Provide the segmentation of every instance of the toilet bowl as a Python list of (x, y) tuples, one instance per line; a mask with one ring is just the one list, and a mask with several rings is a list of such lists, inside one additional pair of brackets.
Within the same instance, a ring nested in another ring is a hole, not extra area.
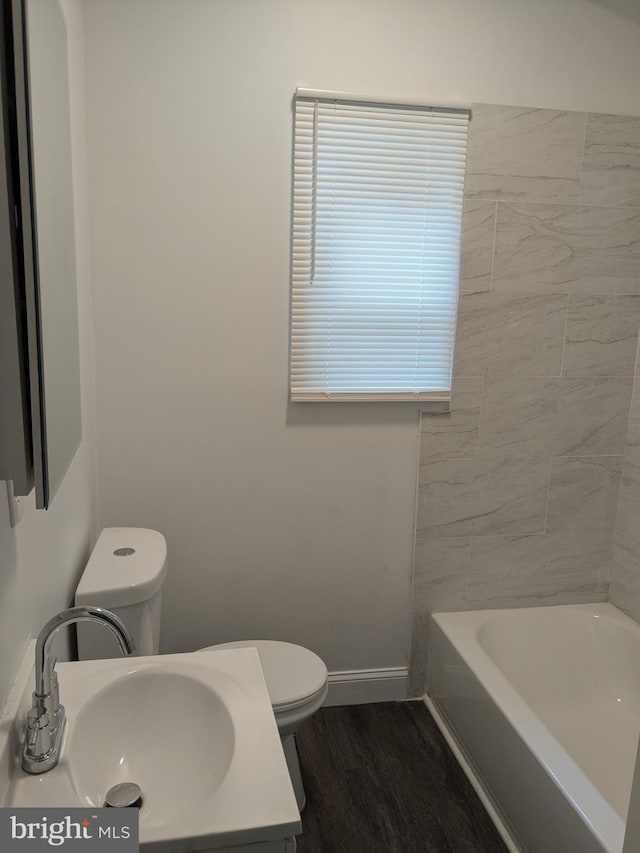
[[(138, 655), (158, 654), (162, 589), (167, 569), (167, 550), (165, 537), (157, 531), (139, 528), (105, 528), (98, 538), (76, 590), (75, 604), (99, 606), (115, 612), (132, 632)], [(295, 740), (295, 732), (299, 725), (315, 713), (324, 702), (328, 689), (328, 677), (326, 665), (316, 654), (301, 646), (286, 642), (267, 640), (229, 642), (210, 646), (203, 650), (253, 647), (257, 649), (299, 808), (303, 809), (305, 798)], [(78, 628), (78, 655), (80, 660), (118, 657), (121, 653), (110, 633), (97, 629), (92, 623), (79, 623)]]
[(305, 795), (295, 740), (295, 733), (298, 727), (315, 713), (325, 701), (328, 690), (328, 675), (326, 665), (316, 654), (301, 646), (286, 642), (262, 640), (223, 643), (207, 647), (203, 651), (222, 649), (253, 647), (257, 649), (283, 747), (299, 810), (305, 806)]

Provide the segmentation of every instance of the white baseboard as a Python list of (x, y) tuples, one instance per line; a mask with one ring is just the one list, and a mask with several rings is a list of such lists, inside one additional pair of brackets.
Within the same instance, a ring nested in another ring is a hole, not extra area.
[(345, 671), (329, 673), (329, 692), (324, 706), (348, 705), (403, 700), (407, 699), (408, 669), (404, 668), (387, 668), (363, 670)]

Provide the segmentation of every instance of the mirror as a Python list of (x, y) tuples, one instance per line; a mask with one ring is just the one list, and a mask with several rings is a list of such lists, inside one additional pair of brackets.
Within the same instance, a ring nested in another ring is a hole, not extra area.
[(66, 24), (59, 0), (12, 0), (20, 196), (22, 215), (22, 246), (24, 254), (24, 277), (27, 314), (28, 363), (36, 504), (39, 509), (48, 507), (67, 470), (81, 440), (80, 380), (70, 119), (70, 104)]

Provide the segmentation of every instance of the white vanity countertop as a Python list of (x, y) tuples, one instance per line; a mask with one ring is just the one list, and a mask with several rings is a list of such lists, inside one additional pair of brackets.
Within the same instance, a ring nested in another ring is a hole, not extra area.
[[(100, 807), (104, 788), (125, 780), (116, 778), (119, 764), (130, 765), (131, 779), (143, 788), (143, 803), (140, 813), (140, 845), (144, 853), (178, 853), (215, 850), (260, 842), (282, 842), (301, 832), (300, 818), (257, 651), (248, 648), (58, 664), (60, 700), (67, 710), (67, 724), (58, 766), (40, 776), (28, 776), (20, 767), (24, 715), (30, 705), (33, 686), (33, 643), (29, 648), (0, 725), (0, 806)], [(192, 714), (193, 705), (202, 706)]]

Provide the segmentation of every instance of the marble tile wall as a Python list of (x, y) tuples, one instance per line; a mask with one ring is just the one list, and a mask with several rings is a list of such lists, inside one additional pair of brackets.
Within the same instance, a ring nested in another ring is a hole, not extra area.
[[(422, 667), (429, 614), (434, 611), (598, 601), (608, 599), (617, 506), (622, 484), (621, 510), (616, 537), (612, 596), (634, 590), (636, 615), (640, 618), (640, 569), (640, 540), (640, 377), (634, 380), (640, 318), (640, 118), (474, 104), (468, 152), (461, 264), (461, 285), (451, 413), (422, 416), (419, 485), (413, 591), (414, 626), (411, 687), (414, 696), (423, 691)], [(631, 430), (627, 439), (632, 393)]]

